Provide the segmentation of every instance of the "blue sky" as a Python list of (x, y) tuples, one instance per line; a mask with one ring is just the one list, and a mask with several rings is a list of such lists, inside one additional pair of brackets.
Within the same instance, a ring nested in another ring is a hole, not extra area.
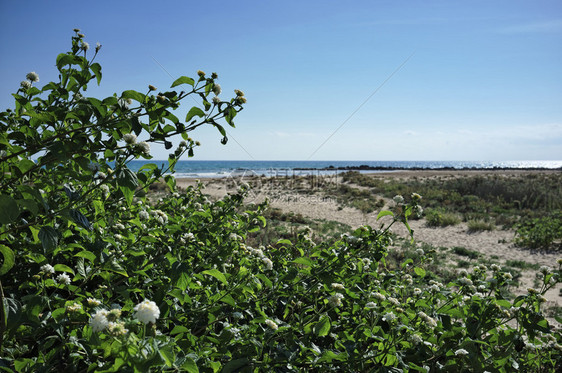
[[(41, 85), (57, 78), (54, 62), (57, 54), (69, 49), (72, 28), (80, 27), (90, 45), (103, 44), (97, 59), (103, 66), (102, 86), (89, 88), (88, 95), (103, 97), (129, 89), (144, 91), (150, 83), (165, 91), (176, 76), (195, 76), (198, 69), (218, 73), (224, 97), (230, 97), (235, 89), (243, 89), (249, 102), (236, 119), (237, 128), (229, 129), (230, 141), (226, 146), (220, 145), (220, 134), (213, 128), (199, 129), (191, 135), (202, 143), (194, 159), (319, 160), (562, 160), (562, 1), (546, 1), (338, 1), (141, 1), (0, 1), (0, 6), (0, 105), (2, 110), (13, 106), (12, 96), (29, 70), (39, 73)], [(153, 148), (156, 159), (167, 158), (166, 150)], [(183, 116), (192, 104), (188, 101), (178, 114)]]

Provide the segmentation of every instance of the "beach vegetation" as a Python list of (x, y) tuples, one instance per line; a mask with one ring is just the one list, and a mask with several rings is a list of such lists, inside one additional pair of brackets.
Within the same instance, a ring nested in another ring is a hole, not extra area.
[(517, 225), (517, 230), (515, 240), (517, 245), (533, 249), (547, 249), (562, 250), (562, 211), (557, 211), (549, 216), (525, 220)]
[(459, 224), (461, 221), (460, 217), (454, 213), (447, 212), (441, 209), (428, 209), (425, 215), (426, 222), (429, 227), (440, 227), (453, 226)]
[[(562, 336), (546, 318), (544, 294), (561, 281), (562, 261), (540, 269), (539, 285), (514, 298), (505, 294), (514, 276), (500, 266), (479, 264), (443, 279), (435, 262), (447, 251), (416, 244), (408, 220), (420, 212), (421, 192), (403, 190), (399, 209), (378, 212), (378, 226), (362, 226), (329, 241), (318, 240), (313, 230), (291, 221), (292, 216), (272, 215), (293, 225), (293, 235), (263, 245), (256, 241), (268, 225), (267, 202), (245, 205), (251, 186), (242, 184), (219, 200), (209, 201), (200, 182), (180, 191), (172, 174), (178, 158), (193, 155), (198, 143), (190, 133), (204, 124), (216, 128), (225, 144), (228, 140), (224, 126), (230, 126), (246, 100), (243, 91), (235, 90), (233, 98), (219, 98), (218, 75), (197, 71), (195, 77), (180, 76), (167, 91), (148, 85), (144, 92), (129, 90), (104, 98), (89, 97), (87, 87), (102, 81), (102, 67), (94, 60), (102, 45), (90, 49), (79, 29), (74, 31), (70, 50), (55, 58), (60, 79), (37, 87), (40, 73), (30, 73), (14, 95), (14, 107), (0, 113), (0, 369), (5, 372), (334, 372), (533, 371), (559, 371), (562, 367)], [(128, 165), (132, 159), (151, 159), (150, 144), (161, 143), (171, 151), (165, 165), (150, 163), (135, 172)], [(404, 224), (410, 233), (408, 252), (392, 259), (393, 225)], [(166, 188), (150, 199), (152, 184), (163, 181)], [(182, 116), (176, 116), (182, 103), (190, 106)], [(175, 135), (183, 139), (174, 147)], [(199, 102), (194, 107), (187, 96)]]
[(480, 253), (476, 251), (467, 249), (463, 247), (456, 246), (452, 248), (451, 249), (454, 254), (467, 257), (471, 259), (477, 259), (480, 255)]
[(495, 225), (493, 223), (484, 221), (482, 220), (470, 220), (467, 222), (468, 232), (471, 233), (483, 231), (492, 231), (495, 229)]

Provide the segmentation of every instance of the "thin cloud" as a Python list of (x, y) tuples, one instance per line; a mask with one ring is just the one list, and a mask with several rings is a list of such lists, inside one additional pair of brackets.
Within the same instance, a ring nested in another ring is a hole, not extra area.
[(517, 34), (540, 33), (557, 33), (562, 32), (562, 19), (558, 19), (552, 20), (530, 23), (514, 25), (505, 27), (500, 29), (499, 32), (503, 34)]

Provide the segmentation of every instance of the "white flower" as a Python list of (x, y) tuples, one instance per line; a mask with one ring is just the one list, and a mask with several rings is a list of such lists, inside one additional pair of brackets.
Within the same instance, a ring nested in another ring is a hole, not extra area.
[(414, 200), (420, 200), (422, 199), (421, 195), (420, 195), (416, 193), (412, 193), (411, 198)]
[(91, 317), (90, 321), (90, 325), (94, 331), (94, 332), (98, 332), (104, 330), (108, 325), (107, 315), (107, 311), (105, 310), (99, 310)]
[(57, 281), (62, 284), (69, 285), (71, 282), (71, 280), (69, 276), (65, 273), (62, 273), (57, 276)]
[(142, 209), (139, 213), (139, 218), (145, 220), (149, 219), (150, 217), (149, 213), (147, 211), (143, 210)]
[(455, 355), (457, 356), (461, 355), (462, 356), (468, 355), (470, 353), (466, 350), (464, 349), (459, 349), (455, 351)]
[(67, 311), (71, 312), (75, 312), (81, 310), (82, 308), (81, 304), (75, 303), (71, 304), (73, 305), (67, 306)]
[(415, 251), (417, 255), (422, 256), (425, 254), (424, 250), (420, 248), (419, 248)]
[(399, 306), (400, 304), (398, 300), (396, 298), (392, 297), (388, 297), (387, 300), (395, 306)]
[(413, 294), (416, 295), (420, 295), (422, 293), (421, 289), (417, 288), (414, 288), (413, 290)]
[(94, 298), (87, 298), (86, 302), (87, 302), (89, 306), (98, 306), (102, 303), (100, 301)]
[(128, 329), (126, 329), (124, 323), (122, 322), (109, 322), (107, 326), (109, 332), (113, 335), (119, 336), (124, 335), (128, 333)]
[(434, 328), (438, 325), (437, 324), (436, 320), (429, 316), (425, 313), (421, 311), (417, 313), (419, 314), (418, 315), (429, 327)]
[(42, 266), (41, 265), (40, 270), (43, 272), (47, 274), (54, 274), (55, 272), (54, 267), (49, 264), (46, 264)]
[(421, 217), (423, 212), (423, 208), (421, 206), (417, 205), (413, 208), (413, 212), (417, 217)]
[(423, 342), (423, 339), (417, 334), (412, 334), (409, 338), (410, 341), (415, 344), (419, 344)]
[(108, 194), (109, 196), (110, 191), (109, 186), (105, 184), (103, 184), (100, 186), (100, 190), (101, 189), (104, 196), (105, 197), (107, 198)]
[(134, 134), (128, 133), (130, 134), (126, 134), (123, 136), (123, 140), (128, 144), (135, 144), (137, 139), (137, 136)]
[(340, 290), (344, 290), (345, 288), (343, 284), (337, 283), (332, 283), (331, 286), (333, 289)]
[(33, 72), (29, 72), (26, 76), (27, 79), (32, 82), (37, 82), (39, 81), (39, 77), (37, 73)]
[(264, 258), (266, 257), (262, 258), (262, 261), (266, 266), (268, 270), (272, 270), (273, 268), (273, 262), (268, 258)]
[(376, 303), (372, 302), (368, 302), (365, 306), (367, 308), (371, 309), (376, 308)]
[(125, 226), (124, 225), (120, 223), (116, 223), (115, 226), (116, 229), (121, 230), (125, 230)]
[(371, 292), (371, 297), (372, 296), (376, 299), (380, 301), (384, 301), (386, 300), (386, 296), (383, 295), (383, 294), (376, 292), (372, 293)]
[(336, 307), (340, 306), (344, 297), (342, 294), (338, 293), (331, 295), (328, 299), (329, 306)]
[(221, 95), (219, 94), (223, 91), (222, 90), (220, 85), (215, 83), (213, 87), (213, 92), (216, 96)]
[(469, 279), (465, 277), (461, 277), (463, 278), (459, 279), (459, 283), (462, 285), (471, 285), (473, 284), (472, 280)]
[(213, 96), (212, 102), (217, 105), (221, 103), (221, 99), (219, 97), (215, 96), (214, 98)]
[(22, 88), (27, 89), (31, 87), (32, 85), (30, 81), (26, 80), (25, 80), (21, 82), (20, 85)]
[(143, 141), (136, 144), (136, 145), (143, 153), (148, 154), (150, 153), (150, 145), (146, 142)]
[(96, 42), (96, 46), (95, 49), (97, 53), (101, 48), (101, 44), (98, 42)]
[(268, 319), (266, 320), (265, 321), (265, 322), (268, 326), (269, 327), (273, 330), (277, 330), (278, 329), (278, 325), (273, 321), (269, 319)]
[(157, 305), (153, 301), (145, 300), (134, 307), (135, 312), (134, 317), (145, 324), (151, 323), (155, 323), (157, 318), (160, 316), (160, 311)]
[(395, 316), (392, 312), (388, 312), (390, 313), (387, 313), (383, 316), (382, 320), (385, 321), (389, 321), (389, 322), (395, 319), (396, 318), (396, 314)]
[(404, 203), (404, 199), (402, 195), (396, 195), (393, 199), (396, 204), (400, 204)]
[(87, 51), (89, 48), (89, 43), (85, 42), (82, 42), (82, 47), (81, 45), (82, 50)]

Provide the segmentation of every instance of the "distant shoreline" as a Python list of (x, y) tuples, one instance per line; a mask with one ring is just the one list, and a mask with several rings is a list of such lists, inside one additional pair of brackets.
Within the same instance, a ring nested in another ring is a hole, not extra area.
[[(562, 169), (534, 168), (521, 169), (517, 168), (473, 168), (461, 169), (447, 168), (433, 169), (429, 168), (425, 169), (411, 169), (391, 169), (375, 170), (379, 172), (367, 173), (364, 174), (371, 177), (394, 178), (428, 178), (437, 176), (454, 177), (463, 177), (493, 175), (503, 175), (505, 176), (527, 174), (552, 174), (562, 172)], [(193, 184), (197, 180), (208, 182), (218, 182), (226, 180), (228, 177), (208, 177), (176, 176), (176, 181), (178, 186), (183, 187)], [(248, 179), (264, 177), (267, 178), (305, 177), (308, 175), (271, 175), (267, 176), (263, 175), (228, 175), (232, 179)], [(311, 175), (315, 177), (331, 177), (325, 174), (323, 175)], [(334, 170), (332, 171), (346, 171), (344, 170)]]
[(356, 166), (334, 167), (333, 166), (321, 168), (307, 168), (305, 167), (293, 168), (293, 170), (304, 171), (328, 171), (332, 170), (345, 171), (504, 171), (508, 170), (531, 171), (562, 171), (562, 167), (558, 168), (534, 167), (464, 167), (460, 168), (452, 167), (440, 167), (436, 168), (430, 167), (397, 167), (375, 166), (361, 165), (363, 166)]

